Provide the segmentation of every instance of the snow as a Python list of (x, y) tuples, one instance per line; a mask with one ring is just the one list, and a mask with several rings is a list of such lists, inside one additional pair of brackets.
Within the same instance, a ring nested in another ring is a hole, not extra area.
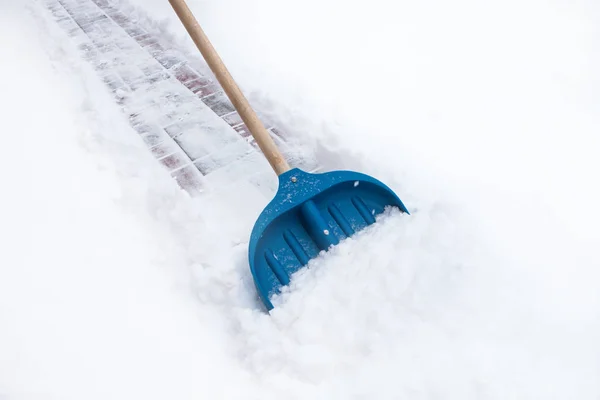
[[(569, 208), (574, 231), (587, 230), (589, 216), (600, 218), (594, 202), (598, 195), (577, 197), (586, 204), (575, 209), (570, 195), (594, 180), (596, 166), (595, 155), (600, 146), (597, 97), (600, 56), (597, 51), (599, 7), (595, 2), (540, 1), (536, 0), (483, 3), (472, 0), (411, 2), (314, 0), (302, 2), (252, 1), (190, 1), (193, 10), (242, 87), (259, 102), (264, 96), (276, 102), (278, 118), (301, 135), (309, 134), (336, 156), (348, 153), (352, 158), (329, 163), (336, 167), (343, 163), (354, 168), (366, 168), (389, 181), (393, 181), (402, 194), (419, 193), (447, 182), (453, 193), (452, 185), (484, 186), (545, 198), (557, 212)], [(159, 21), (168, 21), (169, 30), (188, 42), (181, 25), (164, 1), (134, 1)]]
[[(34, 19), (26, 14), (23, 7), (12, 4), (2, 15), (2, 49), (11, 56), (2, 63), (2, 107), (4, 114), (6, 153), (0, 169), (5, 188), (1, 210), (3, 251), (0, 282), (0, 398), (12, 399), (192, 398), (203, 395), (239, 397), (252, 386), (247, 374), (228, 363), (226, 345), (216, 330), (205, 329), (205, 321), (219, 321), (209, 309), (198, 310), (179, 269), (186, 265), (180, 240), (168, 233), (182, 222), (200, 227), (195, 239), (208, 244), (212, 241), (202, 233), (203, 220), (193, 212), (189, 203), (130, 129), (93, 73), (75, 57), (71, 45), (40, 17)], [(240, 386), (225, 387), (229, 379), (240, 382)], [(44, 38), (47, 29), (54, 35)]]
[[(324, 168), (351, 168), (376, 175), (395, 189), (411, 211), (411, 216), (394, 213), (301, 270), (269, 316), (260, 309), (247, 267), (246, 249), (249, 232), (268, 192), (256, 176), (229, 183), (230, 172), (210, 177), (217, 189), (193, 199), (175, 185), (129, 125), (89, 65), (78, 58), (75, 46), (35, 2), (3, 4), (0, 14), (0, 46), (6, 56), (0, 65), (5, 151), (0, 172), (5, 189), (0, 214), (3, 247), (0, 278), (0, 399), (178, 398), (418, 399), (422, 398), (525, 399), (594, 399), (600, 396), (600, 300), (597, 289), (600, 245), (597, 178), (600, 122), (598, 32), (599, 8), (594, 2), (509, 1), (485, 4), (468, 0), (452, 2), (353, 2), (189, 1), (249, 98), (297, 136), (307, 136)], [(137, 11), (165, 23), (160, 29), (183, 38), (183, 31), (165, 1), (134, 1)], [(233, 172), (252, 168), (253, 161), (239, 160), (229, 167)]]

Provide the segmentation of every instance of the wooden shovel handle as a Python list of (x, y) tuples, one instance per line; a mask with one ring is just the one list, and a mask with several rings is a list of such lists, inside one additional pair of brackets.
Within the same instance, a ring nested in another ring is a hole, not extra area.
[(278, 176), (291, 169), (268, 132), (233, 79), (223, 62), (184, 0), (169, 0), (172, 7), (206, 61), (212, 71), (223, 88), (225, 92), (254, 138), (275, 172)]

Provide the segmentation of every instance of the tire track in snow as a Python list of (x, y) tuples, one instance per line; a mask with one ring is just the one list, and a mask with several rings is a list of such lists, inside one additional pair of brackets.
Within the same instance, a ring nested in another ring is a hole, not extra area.
[[(77, 45), (83, 58), (91, 64), (105, 83), (133, 127), (156, 158), (170, 173), (180, 186), (194, 197), (210, 186), (221, 186), (244, 179), (258, 188), (268, 198), (274, 194), (277, 182), (269, 166), (240, 117), (215, 80), (207, 72), (208, 68), (201, 59), (190, 59), (165, 39), (159, 37), (130, 18), (121, 10), (106, 0), (45, 0), (46, 5), (58, 23)], [(299, 153), (286, 141), (286, 135), (261, 115), (265, 125), (292, 165), (311, 171), (319, 170), (316, 161)]]

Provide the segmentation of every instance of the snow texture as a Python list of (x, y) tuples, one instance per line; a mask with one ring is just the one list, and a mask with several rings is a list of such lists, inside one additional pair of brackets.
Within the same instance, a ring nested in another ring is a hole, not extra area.
[[(241, 86), (284, 144), (291, 159), (325, 169), (348, 168), (373, 174), (395, 189), (412, 214), (387, 213), (378, 223), (311, 262), (310, 267), (297, 273), (269, 316), (256, 297), (246, 258), (249, 233), (258, 214), (276, 189), (272, 173), (233, 115), (200, 90), (210, 78), (166, 1), (142, 0), (30, 0), (2, 3), (0, 15), (0, 86), (6, 149), (0, 170), (4, 190), (0, 212), (2, 244), (0, 271), (0, 399), (432, 399), (597, 399), (600, 395), (599, 202), (597, 179), (600, 129), (598, 5), (587, 1), (424, 2), (254, 1), (189, 1), (193, 9)], [(182, 184), (172, 172), (189, 166), (190, 185)], [(163, 159), (182, 150), (182, 163), (171, 168)], [(161, 37), (160, 49), (150, 42)]]

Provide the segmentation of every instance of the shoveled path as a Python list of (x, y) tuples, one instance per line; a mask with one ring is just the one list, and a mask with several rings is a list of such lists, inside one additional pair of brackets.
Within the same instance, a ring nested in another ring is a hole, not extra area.
[[(219, 86), (211, 77), (203, 59), (186, 56), (166, 39), (148, 29), (106, 0), (44, 0), (58, 23), (78, 46), (83, 57), (94, 67), (137, 132), (157, 159), (170, 173), (180, 186), (192, 195), (196, 195), (212, 185), (232, 184), (242, 179), (258, 188), (269, 199), (277, 188), (274, 175), (240, 117)], [(292, 165), (311, 171), (318, 169), (315, 162), (299, 155), (286, 141), (284, 134), (263, 117), (264, 123)]]

